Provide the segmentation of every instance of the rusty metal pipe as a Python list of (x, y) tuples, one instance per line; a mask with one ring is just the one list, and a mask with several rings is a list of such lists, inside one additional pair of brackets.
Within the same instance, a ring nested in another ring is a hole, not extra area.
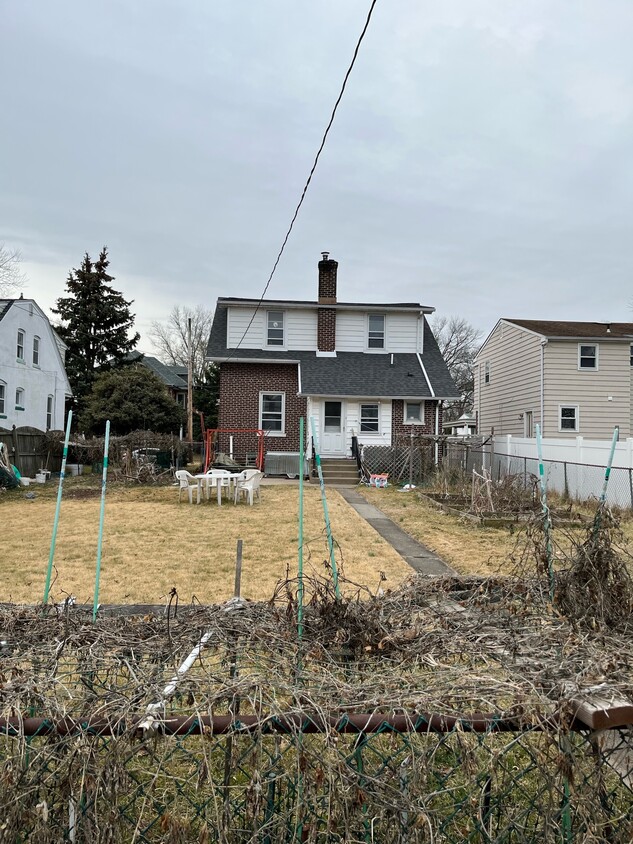
[[(334, 732), (344, 734), (391, 732), (404, 733), (449, 733), (455, 730), (478, 733), (493, 732), (519, 732), (564, 729), (579, 731), (588, 729), (587, 725), (578, 719), (566, 724), (555, 714), (541, 721), (527, 722), (516, 719), (504, 719), (494, 714), (476, 713), (460, 716), (414, 713), (405, 714), (353, 714), (338, 716), (326, 716), (303, 713), (292, 713), (264, 718), (254, 715), (242, 715), (237, 718), (231, 715), (166, 717), (157, 721), (158, 730), (168, 735), (216, 735), (258, 732), (262, 734), (282, 734)], [(144, 715), (110, 720), (102, 717), (48, 719), (31, 717), (0, 717), (0, 733), (12, 736), (70, 735), (82, 733), (110, 736), (139, 731)]]

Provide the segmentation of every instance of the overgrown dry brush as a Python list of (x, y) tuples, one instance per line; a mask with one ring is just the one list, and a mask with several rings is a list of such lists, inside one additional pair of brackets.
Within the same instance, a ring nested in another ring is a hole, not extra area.
[[(591, 553), (602, 566), (608, 554), (617, 555), (613, 542), (614, 523), (605, 517), (558, 581), (559, 605), (551, 606), (540, 565), (538, 541), (521, 560), (521, 576), (506, 578), (414, 578), (396, 591), (374, 596), (359, 587), (355, 596), (337, 601), (328, 580), (310, 580), (302, 639), (297, 636), (297, 582), (281, 582), (271, 602), (181, 607), (176, 615), (90, 617), (77, 608), (4, 609), (1, 614), (0, 713), (6, 720), (0, 747), (0, 841), (329, 841), (630, 841), (633, 836), (631, 778), (604, 750), (599, 738), (576, 723), (574, 697), (607, 681), (609, 695), (633, 696), (633, 641), (625, 614), (567, 612), (583, 591)], [(204, 634), (209, 640), (172, 695), (164, 695), (165, 685)], [(605, 587), (623, 574), (611, 556)], [(368, 716), (378, 714), (379, 730), (371, 733)], [(34, 738), (29, 717), (43, 719)], [(627, 736), (616, 732), (626, 761)]]

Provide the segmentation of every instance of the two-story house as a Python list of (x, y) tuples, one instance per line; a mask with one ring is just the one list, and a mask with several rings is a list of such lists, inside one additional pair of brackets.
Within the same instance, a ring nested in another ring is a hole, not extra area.
[(610, 439), (615, 425), (620, 426), (620, 438), (632, 436), (633, 323), (574, 322), (510, 319), (502, 318), (496, 325), (481, 347), (475, 359), (475, 388), (474, 401), (479, 433), (487, 435), (494, 428), (495, 434), (531, 437), (535, 435), (535, 425), (539, 422), (543, 437), (558, 438), (582, 436), (592, 439)]
[(457, 391), (425, 317), (435, 309), (415, 303), (384, 304), (339, 302), (337, 296), (337, 262), (324, 253), (318, 265), (318, 297), (317, 301), (218, 298), (207, 354), (208, 359), (219, 365), (219, 428), (257, 428), (265, 431), (267, 452), (297, 452), (299, 447), (299, 417), (314, 417), (321, 454), (330, 457), (349, 457), (354, 436), (360, 445), (391, 445), (396, 435), (412, 431), (438, 435), (442, 430), (442, 400), (457, 398)]
[(65, 344), (53, 329), (47, 317), (33, 299), (0, 299), (0, 427), (5, 428), (30, 426), (41, 430), (64, 429), (65, 402), (71, 395), (71, 390), (64, 366)]

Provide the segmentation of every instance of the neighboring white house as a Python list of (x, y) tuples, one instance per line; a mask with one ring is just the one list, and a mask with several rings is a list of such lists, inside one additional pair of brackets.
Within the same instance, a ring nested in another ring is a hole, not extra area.
[(496, 435), (533, 438), (537, 422), (544, 438), (574, 438), (580, 436), (597, 440), (609, 440), (617, 424), (621, 439), (633, 436), (633, 323), (611, 323), (500, 319), (477, 353), (474, 372), (475, 388), (474, 402), (479, 433), (487, 435), (493, 428)]
[(66, 398), (72, 395), (64, 364), (66, 346), (53, 329), (47, 317), (33, 299), (0, 299), (0, 428), (31, 426), (42, 430), (63, 429)]

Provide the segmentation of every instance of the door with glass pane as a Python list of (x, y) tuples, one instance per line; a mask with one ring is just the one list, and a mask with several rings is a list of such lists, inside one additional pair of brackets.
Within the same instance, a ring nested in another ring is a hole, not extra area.
[(320, 446), (321, 454), (332, 456), (344, 456), (346, 452), (345, 449), (345, 428), (343, 415), (344, 411), (344, 406), (342, 401), (324, 401), (322, 406), (321, 421), (321, 431)]

